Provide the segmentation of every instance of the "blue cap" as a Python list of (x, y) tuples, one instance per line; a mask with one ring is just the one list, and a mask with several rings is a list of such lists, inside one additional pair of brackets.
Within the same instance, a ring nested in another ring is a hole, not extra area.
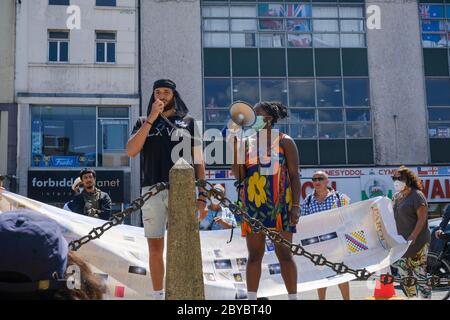
[(37, 282), (45, 280), (64, 279), (65, 271), (67, 267), (68, 244), (62, 235), (60, 227), (55, 221), (39, 213), (26, 209), (18, 210), (0, 214), (0, 273), (5, 272), (12, 272), (21, 274), (28, 277), (33, 282)]

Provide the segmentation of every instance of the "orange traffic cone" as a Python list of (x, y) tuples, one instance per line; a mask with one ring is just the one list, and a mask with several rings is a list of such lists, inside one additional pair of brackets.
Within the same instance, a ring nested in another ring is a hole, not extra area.
[(397, 296), (396, 295), (395, 289), (393, 283), (385, 284), (383, 284), (380, 280), (376, 280), (376, 282), (373, 296), (366, 299), (373, 300), (390, 300), (403, 299)]

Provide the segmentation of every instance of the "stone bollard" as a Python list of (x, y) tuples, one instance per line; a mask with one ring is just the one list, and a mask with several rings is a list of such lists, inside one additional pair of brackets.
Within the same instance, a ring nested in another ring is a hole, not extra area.
[(170, 173), (169, 181), (170, 185), (169, 198), (169, 214), (168, 221), (166, 283), (166, 300), (205, 300), (202, 266), (201, 248), (196, 207), (195, 177), (194, 170), (184, 159), (180, 159), (175, 164)]

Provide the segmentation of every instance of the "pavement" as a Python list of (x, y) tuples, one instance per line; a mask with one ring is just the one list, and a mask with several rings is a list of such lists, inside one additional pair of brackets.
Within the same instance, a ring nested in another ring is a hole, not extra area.
[[(374, 292), (375, 285), (375, 281), (350, 281), (350, 294), (351, 300), (361, 300), (372, 299)], [(327, 289), (327, 300), (343, 300), (339, 290), (338, 286), (334, 286)], [(313, 290), (314, 291), (310, 291), (302, 292), (298, 293), (298, 300), (318, 300), (317, 291)], [(432, 300), (440, 300), (446, 295), (447, 291), (440, 291), (434, 290), (432, 294)], [(399, 287), (395, 286), (396, 295), (395, 299), (408, 300)], [(283, 300), (287, 299), (287, 295), (280, 295), (278, 296), (270, 297), (270, 300)], [(409, 299), (410, 300), (418, 300), (417, 298)]]

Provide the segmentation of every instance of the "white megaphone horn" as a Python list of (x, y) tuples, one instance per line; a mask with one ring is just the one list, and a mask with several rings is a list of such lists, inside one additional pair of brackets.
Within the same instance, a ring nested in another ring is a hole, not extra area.
[(256, 114), (252, 106), (248, 103), (241, 101), (237, 101), (230, 105), (230, 116), (231, 118), (227, 126), (229, 130), (238, 130), (243, 127), (250, 127), (255, 123), (256, 119)]

